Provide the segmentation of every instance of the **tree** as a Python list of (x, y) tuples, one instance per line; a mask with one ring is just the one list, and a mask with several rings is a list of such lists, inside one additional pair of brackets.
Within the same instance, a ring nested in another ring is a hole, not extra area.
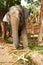
[(6, 11), (7, 12), (9, 8), (10, 7), (17, 4), (19, 5), (20, 4), (20, 0), (0, 0), (0, 6), (1, 4), (0, 9), (2, 9), (3, 16), (4, 14), (5, 16)]
[[(0, 2), (1, 8), (4, 13), (4, 14), (8, 11), (9, 7), (10, 7), (17, 4), (20, 5), (20, 0), (0, 0)], [(32, 13), (36, 12), (36, 10), (40, 11), (38, 10), (39, 6), (38, 8), (39, 4), (39, 0), (28, 0), (28, 3), (26, 7), (27, 8), (31, 10), (31, 14)]]

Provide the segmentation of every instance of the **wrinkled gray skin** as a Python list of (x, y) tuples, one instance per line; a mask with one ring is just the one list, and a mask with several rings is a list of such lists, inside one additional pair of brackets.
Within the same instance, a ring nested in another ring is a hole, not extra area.
[[(19, 6), (13, 6), (8, 10), (10, 11), (6, 14), (8, 18), (9, 15), (8, 21), (12, 22), (11, 23), (12, 30), (13, 42), (13, 43), (16, 49), (17, 48), (18, 48), (20, 41), (20, 37), (22, 37), (24, 49), (25, 48), (29, 47), (28, 46), (28, 41), (26, 29), (26, 22), (25, 21), (28, 17), (28, 15), (29, 11), (27, 9), (27, 12), (25, 8), (24, 10)], [(25, 16), (25, 17), (24, 18), (24, 16)]]

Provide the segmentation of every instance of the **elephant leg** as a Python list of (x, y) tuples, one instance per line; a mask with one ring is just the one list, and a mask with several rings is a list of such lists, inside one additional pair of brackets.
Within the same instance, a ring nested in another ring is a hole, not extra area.
[(13, 42), (15, 48), (18, 48), (19, 42), (18, 31), (19, 26), (19, 22), (15, 16), (14, 18), (14, 14), (12, 15), (11, 13), (10, 17), (11, 15), (11, 24), (12, 30)]
[(23, 40), (23, 44), (24, 48), (28, 48), (28, 41), (27, 34), (25, 26), (21, 33), (21, 34)]
[(1, 22), (1, 26), (2, 32), (2, 41), (6, 40), (5, 39), (5, 33), (4, 22)]

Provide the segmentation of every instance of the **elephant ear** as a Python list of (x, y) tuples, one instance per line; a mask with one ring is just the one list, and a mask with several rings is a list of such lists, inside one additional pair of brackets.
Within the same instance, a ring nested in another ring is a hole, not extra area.
[(4, 23), (5, 22), (8, 22), (9, 24), (10, 19), (9, 12), (7, 12), (3, 18)]

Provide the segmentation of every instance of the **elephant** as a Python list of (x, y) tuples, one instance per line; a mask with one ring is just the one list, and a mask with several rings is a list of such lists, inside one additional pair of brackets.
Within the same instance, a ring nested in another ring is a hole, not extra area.
[(20, 39), (21, 36), (23, 41), (23, 46), (24, 48), (28, 48), (28, 40), (26, 28), (26, 21), (28, 18), (30, 13), (28, 9), (24, 8), (20, 7), (22, 6), (17, 5), (15, 6), (11, 6), (9, 9), (9, 10), (5, 15), (3, 19), (3, 21), (6, 21), (11, 23), (12, 33), (13, 41), (14, 47), (15, 49), (19, 47)]

